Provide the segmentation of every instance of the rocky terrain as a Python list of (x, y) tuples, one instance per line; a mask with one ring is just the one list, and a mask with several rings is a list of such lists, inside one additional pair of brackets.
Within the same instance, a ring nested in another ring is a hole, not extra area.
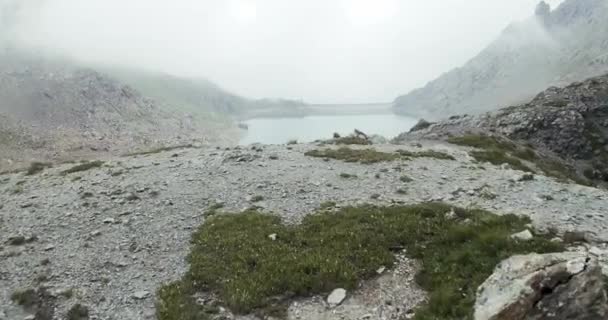
[[(191, 233), (206, 220), (210, 209), (221, 207), (220, 212), (238, 212), (254, 206), (265, 212), (273, 212), (289, 223), (295, 223), (327, 202), (335, 202), (337, 207), (367, 203), (386, 206), (434, 201), (470, 208), (483, 208), (502, 214), (512, 213), (529, 216), (533, 222), (530, 227), (555, 233), (556, 241), (568, 241), (571, 251), (593, 256), (598, 263), (608, 261), (608, 228), (605, 209), (608, 205), (608, 191), (540, 175), (533, 175), (507, 167), (477, 162), (470, 154), (472, 148), (436, 141), (419, 140), (412, 144), (371, 146), (376, 150), (389, 153), (435, 151), (451, 157), (419, 157), (365, 164), (305, 156), (306, 152), (320, 147), (311, 144), (254, 146), (231, 149), (191, 148), (134, 156), (112, 158), (94, 165), (63, 164), (34, 173), (23, 172), (0, 175), (0, 302), (0, 319), (47, 319), (18, 305), (14, 294), (29, 289), (46, 290), (33, 294), (42, 298), (42, 307), (55, 316), (48, 319), (64, 319), (70, 309), (85, 308), (90, 319), (155, 319), (156, 290), (163, 284), (179, 279), (189, 267), (185, 259), (189, 250)], [(413, 280), (419, 264), (405, 255), (400, 255), (394, 268), (378, 269), (378, 275), (354, 291), (337, 291), (329, 295), (294, 300), (289, 307), (288, 319), (408, 319), (415, 315), (417, 305), (427, 300), (426, 295)], [(478, 313), (501, 309), (518, 298), (516, 293), (489, 307), (487, 301), (479, 300)], [(255, 316), (232, 315), (227, 309), (220, 308), (218, 317), (225, 319), (255, 319)], [(544, 297), (562, 301), (562, 297), (543, 292)], [(559, 261), (570, 261), (578, 257), (567, 256)], [(352, 149), (364, 149), (370, 146), (351, 146)], [(527, 239), (526, 231), (522, 229), (521, 239)], [(594, 297), (606, 296), (600, 289)], [(483, 285), (492, 291), (492, 282)], [(597, 305), (604, 308), (601, 298)]]
[(550, 86), (562, 86), (607, 72), (608, 68), (608, 37), (597, 30), (607, 30), (608, 4), (602, 0), (567, 0), (551, 11), (546, 3), (539, 4), (535, 16), (525, 21), (513, 23), (490, 45), (464, 65), (446, 73), (424, 86), (396, 99), (394, 105), (396, 112), (437, 120), (449, 115), (489, 111), (528, 101), (538, 92)]
[(395, 141), (405, 141), (409, 139), (431, 138), (435, 139), (470, 134), (501, 135), (528, 145), (537, 150), (549, 151), (574, 166), (578, 175), (601, 185), (608, 181), (608, 139), (608, 74), (572, 84), (562, 88), (552, 87), (540, 93), (528, 103), (476, 116), (454, 116), (447, 120), (432, 124), (428, 123), (426, 128), (416, 128), (412, 134), (403, 134)]

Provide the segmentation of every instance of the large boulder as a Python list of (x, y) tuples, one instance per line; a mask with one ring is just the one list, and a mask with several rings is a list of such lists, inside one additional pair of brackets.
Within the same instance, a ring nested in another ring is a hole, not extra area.
[(475, 305), (474, 320), (501, 320), (580, 319), (593, 320), (608, 319), (608, 300), (605, 289), (604, 278), (596, 257), (585, 252), (566, 252), (540, 255), (536, 254), (514, 256), (504, 261), (496, 267), (495, 272), (480, 286)]

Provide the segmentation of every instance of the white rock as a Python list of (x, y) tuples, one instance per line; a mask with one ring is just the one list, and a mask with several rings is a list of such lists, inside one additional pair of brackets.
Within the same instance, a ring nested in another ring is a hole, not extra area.
[(277, 238), (277, 234), (270, 234), (268, 237), (273, 241), (275, 241)]
[(381, 267), (380, 268), (376, 270), (377, 274), (381, 274), (384, 273), (385, 269), (386, 271), (386, 267), (383, 266)]
[(147, 298), (150, 294), (150, 292), (148, 291), (138, 291), (133, 294), (133, 298), (137, 299), (138, 300), (142, 300)]
[(533, 237), (532, 233), (528, 230), (524, 230), (524, 231), (511, 235), (511, 238), (514, 239), (518, 240), (527, 241), (533, 239)]
[(332, 291), (330, 295), (329, 295), (327, 299), (327, 303), (331, 306), (336, 306), (342, 303), (346, 297), (346, 290), (341, 288)]

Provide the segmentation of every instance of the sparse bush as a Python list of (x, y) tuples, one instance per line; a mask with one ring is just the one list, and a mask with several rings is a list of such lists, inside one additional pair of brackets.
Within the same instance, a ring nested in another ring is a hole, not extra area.
[(89, 311), (88, 307), (85, 306), (78, 303), (71, 307), (67, 314), (67, 320), (85, 320), (89, 319)]
[(11, 300), (17, 304), (25, 308), (33, 308), (38, 304), (39, 300), (36, 290), (29, 288), (31, 289), (20, 290), (13, 292), (11, 296)]
[(402, 182), (407, 183), (414, 181), (413, 179), (408, 176), (404, 175), (402, 176), (401, 176), (399, 180)]

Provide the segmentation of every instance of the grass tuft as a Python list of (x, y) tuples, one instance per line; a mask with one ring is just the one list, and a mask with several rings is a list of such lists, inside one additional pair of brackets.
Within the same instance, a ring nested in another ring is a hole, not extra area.
[(38, 304), (39, 300), (36, 290), (30, 288), (25, 290), (20, 290), (13, 292), (11, 296), (11, 300), (17, 304), (25, 308), (33, 308)]
[(67, 314), (67, 320), (85, 320), (89, 319), (89, 311), (88, 307), (78, 303), (78, 304), (73, 305), (70, 309)]
[[(492, 272), (497, 263), (512, 255), (533, 252), (541, 253), (562, 250), (562, 246), (539, 236), (525, 243), (511, 240), (510, 235), (525, 229), (529, 219), (512, 215), (499, 216), (482, 210), (454, 208), (442, 203), (426, 203), (421, 205), (382, 207), (367, 205), (343, 208), (331, 213), (323, 210), (307, 216), (297, 225), (285, 225), (278, 216), (251, 211), (214, 216), (208, 219), (193, 235), (191, 252), (188, 258), (191, 267), (181, 281), (167, 284), (158, 291), (157, 315), (159, 320), (210, 319), (205, 307), (197, 304), (194, 297), (198, 292), (214, 293), (222, 304), (239, 314), (254, 314), (284, 318), (289, 299), (327, 293), (339, 287), (351, 290), (358, 288), (360, 281), (374, 277), (378, 268), (382, 266), (392, 267), (395, 262), (394, 248), (405, 249), (409, 256), (421, 261), (421, 269), (416, 276), (417, 283), (430, 293), (428, 303), (417, 310), (415, 319), (471, 319), (473, 305), (477, 288)], [(447, 214), (453, 210), (456, 214), (456, 218)]]
[(37, 174), (41, 172), (47, 168), (51, 168), (52, 164), (51, 163), (39, 162), (32, 162), (29, 166), (26, 171), (26, 175), (33, 175)]
[(63, 173), (61, 174), (65, 175), (73, 173), (81, 172), (89, 170), (95, 168), (99, 168), (106, 162), (98, 160), (96, 161), (84, 162), (61, 172)]

